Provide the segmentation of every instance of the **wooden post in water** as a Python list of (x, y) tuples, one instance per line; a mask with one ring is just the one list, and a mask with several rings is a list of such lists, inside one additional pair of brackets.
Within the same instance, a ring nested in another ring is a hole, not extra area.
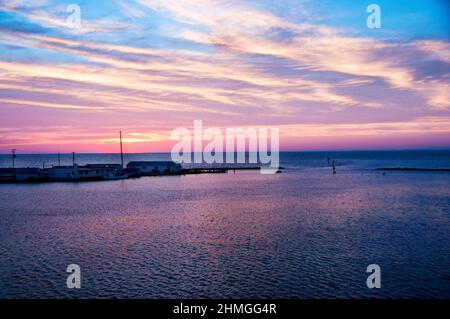
[(120, 130), (120, 145), (121, 159), (121, 163), (122, 169), (124, 168), (123, 155), (122, 140), (122, 135)]
[(17, 149), (12, 149), (12, 167), (14, 170), (15, 166), (16, 150)]

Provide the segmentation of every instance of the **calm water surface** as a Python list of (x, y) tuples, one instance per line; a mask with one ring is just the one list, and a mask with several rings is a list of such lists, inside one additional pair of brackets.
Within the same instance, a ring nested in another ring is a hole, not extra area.
[[(240, 171), (236, 173), (161, 177), (148, 177), (132, 180), (79, 183), (50, 183), (27, 185), (0, 185), (0, 298), (87, 298), (123, 297), (130, 298), (367, 298), (415, 298), (419, 297), (450, 298), (450, 174), (439, 172), (388, 172), (384, 175), (372, 168), (397, 166), (412, 167), (450, 167), (450, 152), (341, 152), (337, 153), (281, 153), (282, 166), (287, 167), (282, 174), (262, 175), (257, 171)], [(373, 263), (380, 264), (382, 273), (382, 290), (371, 290), (366, 287), (366, 266)], [(82, 273), (82, 289), (66, 289), (66, 266), (73, 263), (80, 264)], [(19, 155), (18, 166), (37, 166), (54, 161), (55, 155)], [(78, 162), (118, 162), (117, 154), (104, 155), (77, 155)], [(336, 159), (338, 174), (333, 176), (326, 160), (328, 156)], [(162, 159), (165, 154), (151, 155), (129, 155), (133, 159)], [(9, 158), (0, 155), (0, 166), (9, 166)]]

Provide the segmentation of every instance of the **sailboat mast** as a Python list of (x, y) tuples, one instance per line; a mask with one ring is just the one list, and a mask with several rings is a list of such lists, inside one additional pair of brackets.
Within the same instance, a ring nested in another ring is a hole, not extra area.
[(124, 168), (123, 155), (122, 139), (122, 134), (120, 130), (120, 144), (121, 160), (121, 164), (122, 168)]

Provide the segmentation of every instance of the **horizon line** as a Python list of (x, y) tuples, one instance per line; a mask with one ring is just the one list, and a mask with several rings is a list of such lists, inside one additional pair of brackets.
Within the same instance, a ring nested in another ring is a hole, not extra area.
[[(392, 148), (380, 149), (382, 148), (374, 149), (334, 149), (312, 150), (280, 150), (279, 153), (313, 152), (384, 152), (388, 151), (393, 152), (416, 151), (450, 151), (450, 145), (445, 147), (413, 148)], [(15, 156), (22, 155), (35, 155), (64, 154), (72, 154), (73, 152), (28, 152), (20, 153), (16, 152)], [(123, 154), (170, 154), (170, 151), (151, 151), (147, 152), (127, 152)], [(76, 154), (116, 154), (120, 155), (120, 152), (74, 152)], [(7, 152), (0, 152), (0, 155), (11, 155), (11, 151)], [(204, 152), (185, 152), (190, 154), (199, 153), (206, 153)], [(235, 153), (243, 153), (241, 152), (232, 152)], [(223, 153), (227, 153), (225, 150)], [(246, 151), (245, 153), (250, 153)]]

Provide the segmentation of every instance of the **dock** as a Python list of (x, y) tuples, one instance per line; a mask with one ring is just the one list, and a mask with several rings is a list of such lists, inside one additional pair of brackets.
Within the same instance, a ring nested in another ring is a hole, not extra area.
[(148, 161), (146, 162), (129, 162), (126, 168), (122, 168), (122, 164), (89, 164), (82, 166), (75, 164), (71, 166), (54, 166), (50, 168), (38, 168), (34, 167), (18, 168), (0, 168), (0, 183), (27, 183), (60, 182), (80, 182), (97, 181), (118, 180), (136, 178), (147, 176), (178, 176), (202, 174), (222, 174), (227, 173), (231, 170), (251, 170), (260, 169), (260, 166), (242, 166), (210, 167), (202, 167), (182, 168), (181, 165), (170, 161)]

